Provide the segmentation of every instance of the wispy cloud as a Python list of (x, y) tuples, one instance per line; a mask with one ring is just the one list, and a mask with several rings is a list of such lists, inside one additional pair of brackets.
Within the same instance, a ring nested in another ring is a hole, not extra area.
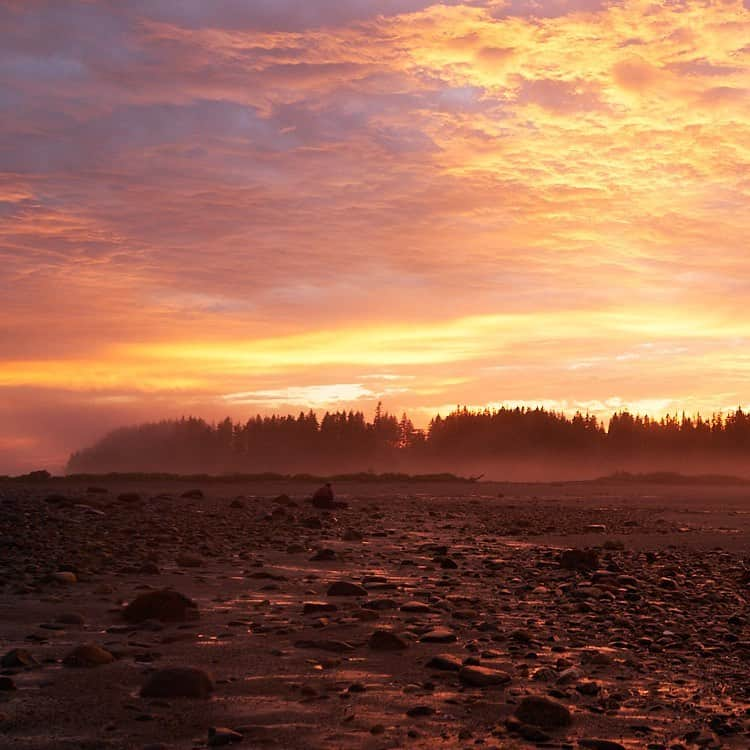
[[(360, 373), (393, 375), (392, 407), (428, 410), (447, 403), (532, 402), (622, 404), (716, 409), (748, 391), (746, 298), (750, 290), (750, 179), (750, 10), (741, 0), (656, 3), (646, 0), (478, 0), (436, 3), (425, 0), (282, 2), (152, 2), (0, 0), (0, 285), (0, 386), (25, 391), (15, 408), (32, 413), (34, 398), (53, 410), (69, 396), (79, 404), (96, 394), (127, 395), (129, 407), (96, 406), (103, 427), (118, 420), (188, 408), (238, 410), (310, 403), (371, 405), (386, 389)], [(223, 394), (252, 394), (267, 401), (243, 402)], [(361, 383), (360, 390), (314, 391)], [(8, 426), (0, 436), (8, 445), (15, 435)]]

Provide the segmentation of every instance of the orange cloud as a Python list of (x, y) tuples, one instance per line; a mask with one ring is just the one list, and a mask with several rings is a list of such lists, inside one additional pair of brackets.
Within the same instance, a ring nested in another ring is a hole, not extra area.
[[(741, 0), (656, 3), (646, 0), (517, 0), (432, 3), (420, 0), (321, 3), (314, 14), (301, 3), (219, 3), (208, 16), (193, 3), (24, 3), (0, 1), (0, 63), (6, 73), (0, 105), (0, 246), (3, 303), (0, 313), (0, 386), (41, 425), (34, 403), (45, 392), (45, 409), (76, 414), (87, 404), (102, 425), (190, 408), (213, 414), (252, 407), (224, 397), (244, 393), (254, 404), (296, 408), (306, 393), (314, 403), (339, 403), (333, 388), (365, 407), (385, 393), (393, 409), (429, 410), (452, 402), (479, 404), (505, 399), (615, 408), (615, 403), (709, 410), (746, 399), (745, 313), (750, 267), (746, 238), (750, 235), (750, 57), (750, 12)], [(391, 392), (364, 379), (362, 373), (408, 376)], [(57, 455), (61, 445), (26, 444), (37, 456)]]

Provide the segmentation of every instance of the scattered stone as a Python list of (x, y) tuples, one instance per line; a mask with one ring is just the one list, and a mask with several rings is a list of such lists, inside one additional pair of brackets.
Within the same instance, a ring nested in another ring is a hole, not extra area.
[(368, 591), (363, 587), (354, 583), (346, 581), (337, 581), (330, 585), (327, 591), (327, 596), (368, 596)]
[(336, 507), (332, 486), (330, 483), (326, 483), (325, 485), (316, 490), (312, 497), (311, 501), (314, 507), (321, 509), (335, 509)]
[(125, 503), (136, 503), (141, 502), (142, 498), (140, 494), (136, 492), (126, 492), (118, 495), (118, 501)]
[(182, 553), (176, 557), (176, 563), (181, 567), (195, 568), (203, 566), (204, 562), (202, 558), (196, 555), (186, 553)]
[(443, 671), (453, 671), (458, 672), (463, 667), (461, 660), (456, 656), (449, 654), (440, 654), (431, 658), (429, 662), (427, 662), (426, 667)]
[(336, 552), (332, 549), (328, 548), (324, 548), (317, 551), (310, 559), (312, 561), (332, 561), (336, 559)]
[(514, 712), (520, 721), (547, 729), (554, 729), (569, 726), (572, 722), (572, 715), (567, 707), (551, 699), (541, 696), (529, 696), (524, 698)]
[(196, 619), (199, 615), (197, 605), (191, 599), (176, 591), (167, 589), (157, 591), (147, 592), (139, 595), (123, 609), (123, 616), (126, 621), (133, 623), (137, 623), (147, 620), (157, 620), (165, 622), (177, 622)]
[(424, 634), (420, 640), (425, 643), (450, 643), (456, 641), (456, 634), (450, 629), (442, 627), (438, 627)]
[(581, 571), (596, 570), (599, 566), (599, 556), (596, 550), (590, 549), (569, 549), (562, 552), (559, 559), (560, 565), (563, 569)]
[(52, 574), (52, 578), (59, 583), (69, 585), (77, 583), (77, 578), (76, 574), (71, 571), (59, 571)]
[(503, 671), (486, 667), (478, 666), (463, 666), (459, 672), (459, 679), (464, 684), (476, 687), (481, 687), (508, 684), (511, 680), (510, 675)]
[(369, 647), (374, 650), (381, 651), (398, 651), (408, 648), (407, 642), (391, 631), (380, 629), (373, 632), (369, 640)]
[(85, 622), (84, 618), (81, 614), (69, 612), (60, 614), (56, 619), (56, 622), (65, 625), (83, 626)]
[(111, 663), (115, 660), (113, 655), (108, 651), (94, 644), (83, 644), (75, 648), (66, 655), (63, 660), (63, 664), (68, 667), (83, 668), (91, 668)]
[(191, 667), (171, 667), (159, 670), (152, 674), (141, 689), (140, 696), (146, 698), (177, 698), (181, 697), (199, 699), (207, 699), (214, 690), (214, 684), (212, 678), (203, 670)]
[(30, 668), (36, 666), (38, 663), (31, 653), (27, 650), (22, 648), (18, 648), (8, 651), (0, 660), (0, 665), (4, 668)]
[(243, 741), (244, 735), (229, 728), (223, 727), (211, 727), (208, 731), (208, 745), (211, 747), (223, 746)]

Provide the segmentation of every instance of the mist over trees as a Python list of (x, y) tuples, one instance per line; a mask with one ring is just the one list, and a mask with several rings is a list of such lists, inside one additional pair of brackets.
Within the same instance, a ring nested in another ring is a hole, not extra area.
[(703, 469), (730, 464), (744, 467), (750, 456), (750, 416), (740, 409), (727, 415), (715, 414), (710, 419), (669, 416), (658, 419), (622, 412), (614, 414), (606, 427), (597, 417), (578, 413), (571, 417), (541, 408), (457, 409), (445, 417), (435, 416), (425, 430), (417, 429), (408, 415), (392, 416), (379, 405), (371, 422), (361, 411), (326, 412), (321, 418), (313, 410), (293, 415), (255, 416), (242, 423), (227, 419), (215, 424), (191, 417), (116, 429), (92, 446), (70, 456), (67, 473), (140, 472), (203, 473), (315, 472), (319, 474), (352, 471), (424, 471), (491, 470), (498, 467), (553, 465), (561, 467), (591, 467), (592, 471), (611, 469)]

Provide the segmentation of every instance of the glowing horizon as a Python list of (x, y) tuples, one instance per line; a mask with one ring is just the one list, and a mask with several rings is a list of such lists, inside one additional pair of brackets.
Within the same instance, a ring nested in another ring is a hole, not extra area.
[(212, 419), (306, 408), (356, 408), (371, 413), (377, 400), (422, 422), (448, 405), (541, 404), (569, 412), (579, 409), (604, 416), (624, 407), (653, 414), (725, 411), (750, 402), (750, 322), (745, 303), (750, 289), (750, 0), (547, 0), (352, 0), (272, 3), (75, 0), (62, 8), (51, 0), (0, 0), (0, 288), (0, 473), (62, 467), (68, 454), (118, 425), (190, 413)]

